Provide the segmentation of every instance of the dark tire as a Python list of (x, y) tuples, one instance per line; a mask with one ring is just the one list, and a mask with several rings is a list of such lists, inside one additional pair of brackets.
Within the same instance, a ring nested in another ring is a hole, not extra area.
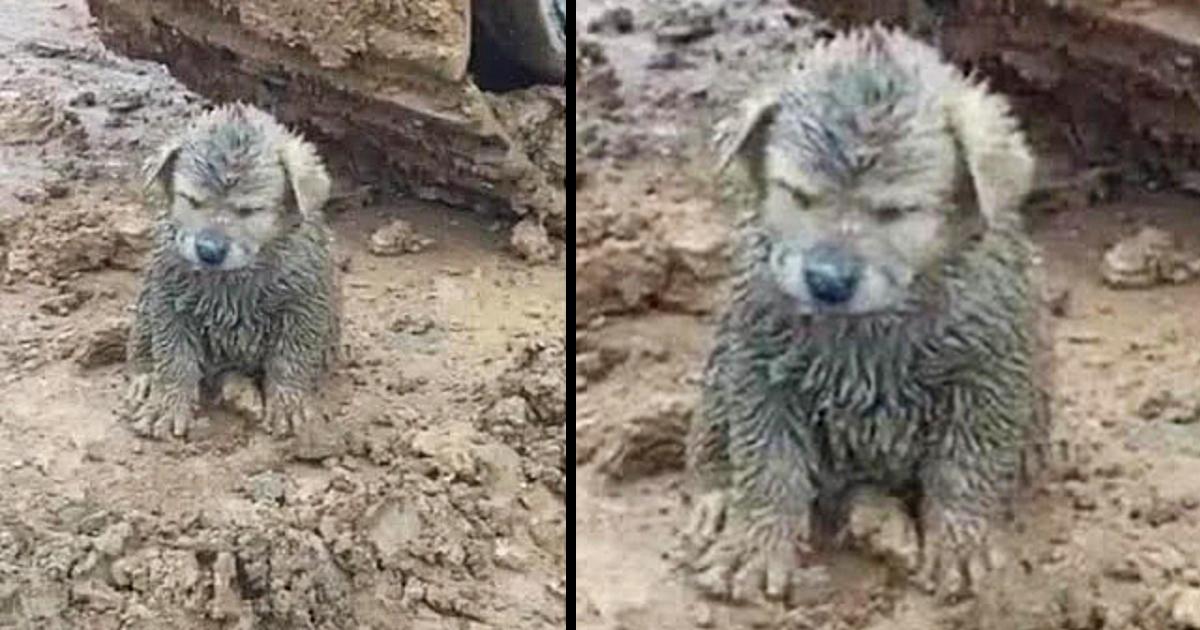
[(565, 25), (567, 0), (484, 0), (474, 3), (474, 15), (487, 39), (488, 44), (500, 48), (500, 52), (542, 81), (562, 83), (565, 77), (566, 43)]

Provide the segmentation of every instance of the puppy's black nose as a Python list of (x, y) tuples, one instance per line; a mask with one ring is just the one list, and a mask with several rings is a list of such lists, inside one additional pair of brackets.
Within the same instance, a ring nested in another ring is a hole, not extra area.
[(218, 266), (225, 260), (229, 249), (229, 242), (223, 235), (209, 230), (199, 232), (195, 240), (195, 249), (198, 259), (207, 265)]
[(849, 300), (854, 294), (862, 274), (862, 261), (855, 255), (838, 246), (821, 244), (811, 249), (805, 257), (804, 278), (811, 294), (816, 300), (829, 304), (840, 304)]

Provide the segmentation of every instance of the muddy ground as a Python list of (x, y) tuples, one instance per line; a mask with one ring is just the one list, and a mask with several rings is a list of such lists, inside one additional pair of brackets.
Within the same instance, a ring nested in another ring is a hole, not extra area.
[(1118, 291), (1102, 282), (1102, 260), (1110, 245), (1151, 225), (1177, 238), (1183, 259), (1200, 257), (1200, 201), (1145, 178), (1099, 176), (1062, 156), (1053, 133), (1042, 133), (1036, 119), (1029, 124), (1044, 167), (1028, 217), (1050, 273), (1050, 293), (1055, 296), (1058, 376), (1055, 439), (1063, 456), (1005, 533), (1001, 546), (1008, 562), (985, 583), (978, 599), (942, 606), (854, 551), (827, 554), (810, 570), (811, 587), (796, 608), (773, 604), (737, 606), (705, 600), (688, 587), (678, 568), (677, 532), (684, 512), (681, 438), (698, 399), (698, 380), (712, 334), (713, 308), (721, 296), (731, 216), (714, 208), (695, 147), (710, 119), (728, 109), (748, 85), (765, 83), (826, 29), (783, 0), (670, 1), (604, 0), (580, 5), (576, 95), (579, 103), (576, 293), (577, 507), (576, 621), (581, 628), (679, 630), (691, 628), (1097, 630), (1200, 628), (1200, 388), (1195, 377), (1200, 369), (1200, 285), (1193, 281)]
[[(182, 88), (160, 66), (123, 59), (102, 49), (81, 0), (38, 2), (0, 0), (0, 629), (238, 629), (561, 628), (565, 618), (565, 272), (559, 263), (532, 266), (513, 255), (506, 241), (510, 219), (397, 199), (362, 208), (342, 200), (330, 208), (345, 280), (347, 357), (331, 387), (333, 417), (321, 441), (303, 446), (273, 439), (235, 408), (212, 410), (204, 434), (189, 442), (155, 442), (134, 437), (116, 414), (126, 379), (123, 345), (148, 240), (150, 216), (137, 187), (137, 167), (155, 145), (207, 102)], [(396, 219), (404, 219), (424, 238), (417, 253), (375, 256), (371, 236)]]

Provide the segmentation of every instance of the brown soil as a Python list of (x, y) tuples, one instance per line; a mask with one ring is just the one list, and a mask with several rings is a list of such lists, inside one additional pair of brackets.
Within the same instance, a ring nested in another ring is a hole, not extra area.
[(577, 622), (580, 628), (680, 630), (693, 628), (1086, 630), (1200, 628), (1200, 540), (1196, 526), (1200, 497), (1200, 391), (1197, 387), (1200, 284), (1194, 282), (1136, 290), (1112, 290), (1102, 282), (1101, 261), (1109, 246), (1149, 225), (1167, 231), (1190, 258), (1200, 253), (1200, 222), (1194, 198), (1074, 171), (1054, 143), (1034, 134), (1045, 167), (1029, 219), (1036, 238), (1044, 250), (1056, 312), (1057, 395), (1055, 439), (1061, 456), (1049, 478), (1023, 506), (999, 545), (1008, 561), (983, 584), (980, 597), (954, 605), (941, 605), (855, 551), (825, 553), (813, 567), (805, 600), (792, 608), (777, 604), (733, 606), (704, 599), (688, 586), (678, 566), (677, 534), (684, 516), (681, 439), (698, 398), (698, 379), (711, 341), (713, 308), (720, 300), (731, 216), (713, 208), (690, 131), (727, 108), (746, 84), (769, 81), (773, 70), (799, 58), (780, 42), (805, 42), (821, 29), (784, 1), (659, 2), (612, 0), (583, 8), (576, 92), (582, 114), (577, 171), (585, 176), (577, 198), (576, 388)]
[[(123, 346), (152, 216), (138, 195), (137, 166), (165, 135), (206, 104), (152, 64), (129, 61), (102, 49), (81, 0), (58, 3), (0, 2), (0, 497), (0, 627), (28, 629), (236, 629), (551, 628), (565, 623), (565, 493), (564, 270), (556, 265), (531, 266), (514, 257), (501, 226), (479, 215), (420, 202), (394, 202), (349, 210), (344, 202), (331, 207), (345, 277), (348, 356), (329, 391), (338, 409), (322, 442), (302, 448), (273, 438), (232, 409), (213, 411), (205, 433), (191, 442), (153, 442), (134, 437), (116, 414), (127, 377)], [(430, 243), (415, 253), (387, 257), (370, 254), (372, 234), (399, 218)]]

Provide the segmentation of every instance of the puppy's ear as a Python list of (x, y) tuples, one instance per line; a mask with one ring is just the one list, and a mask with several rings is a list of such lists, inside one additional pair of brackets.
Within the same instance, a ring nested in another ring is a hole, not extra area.
[(316, 218), (329, 197), (331, 184), (328, 174), (314, 146), (307, 142), (296, 138), (291, 138), (283, 143), (279, 157), (291, 195), (301, 216), (307, 218)]
[(176, 163), (182, 144), (177, 141), (172, 141), (163, 146), (157, 153), (145, 161), (142, 171), (144, 189), (157, 188), (169, 201), (173, 195), (173, 181)]
[(957, 194), (971, 199), (986, 222), (991, 226), (1018, 219), (1020, 208), (1031, 188), (1035, 166), (1035, 161), (1025, 138), (1005, 99), (999, 95), (988, 93), (983, 85), (968, 80), (949, 98), (948, 119), (950, 129), (955, 138), (960, 162), (968, 175), (970, 189)]
[(771, 93), (758, 96), (747, 101), (743, 106), (740, 114), (726, 121), (718, 127), (714, 142), (717, 154), (717, 173), (723, 172), (735, 159), (744, 161), (757, 178), (764, 156), (765, 131), (774, 120), (779, 106), (778, 94)]

